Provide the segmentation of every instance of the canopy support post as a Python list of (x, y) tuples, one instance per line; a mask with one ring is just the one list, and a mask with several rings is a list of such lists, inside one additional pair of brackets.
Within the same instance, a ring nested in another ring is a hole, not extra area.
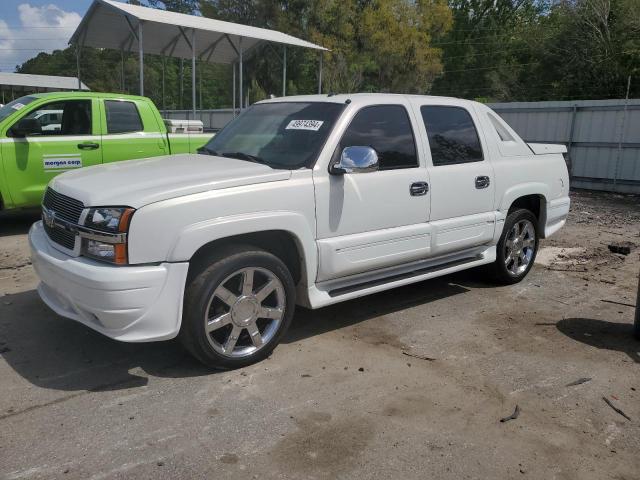
[(80, 63), (81, 54), (81, 50), (84, 45), (86, 37), (87, 32), (86, 27), (83, 32), (78, 36), (78, 40), (76, 44), (76, 57), (78, 85), (78, 91), (82, 90), (81, 76)]
[(78, 91), (81, 91), (81, 83), (80, 62), (80, 45), (76, 43), (76, 59), (78, 86)]
[(162, 59), (162, 81), (161, 85), (162, 89), (162, 107), (163, 111), (166, 111), (165, 96), (165, 68), (166, 58), (163, 54)]
[(179, 108), (180, 110), (184, 109), (183, 101), (184, 89), (184, 78), (183, 80), (184, 72), (184, 60), (181, 56), (180, 61), (180, 72), (179, 85), (180, 89), (179, 96)]
[(236, 102), (237, 98), (236, 89), (236, 62), (232, 62), (232, 84), (233, 82), (232, 90), (232, 94), (233, 98), (232, 102), (233, 112), (233, 116), (235, 119), (236, 115)]
[(143, 39), (143, 32), (142, 23), (140, 20), (138, 23), (138, 33), (139, 55), (139, 84), (140, 82), (139, 91), (141, 96), (144, 96), (144, 62)]
[(192, 28), (191, 37), (192, 63), (192, 109), (194, 118), (195, 120), (197, 106), (196, 103), (196, 49), (195, 41), (196, 39), (196, 30)]
[(121, 89), (122, 93), (125, 93), (125, 66), (124, 53), (124, 49), (121, 49)]
[(239, 82), (240, 104), (240, 110), (242, 113), (244, 101), (243, 96), (243, 57), (242, 36), (239, 39)]
[(282, 89), (282, 96), (285, 97), (286, 95), (287, 69), (287, 49), (285, 44), (283, 47), (283, 68)]
[(318, 94), (322, 94), (322, 85), (323, 65), (323, 53), (324, 53), (321, 49), (320, 53), (319, 62), (318, 83)]

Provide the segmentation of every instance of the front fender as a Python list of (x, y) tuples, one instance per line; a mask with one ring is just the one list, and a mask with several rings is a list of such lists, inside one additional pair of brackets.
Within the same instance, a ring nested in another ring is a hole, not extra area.
[(200, 248), (214, 241), (243, 234), (254, 234), (263, 231), (271, 231), (278, 230), (290, 233), (298, 244), (304, 265), (304, 271), (306, 275), (306, 284), (310, 285), (315, 281), (317, 266), (317, 250), (313, 233), (310, 229), (307, 219), (300, 213), (284, 211), (271, 211), (267, 212), (259, 212), (221, 217), (197, 223), (186, 227), (176, 236), (176, 241), (170, 249), (168, 261), (173, 262), (189, 261)]

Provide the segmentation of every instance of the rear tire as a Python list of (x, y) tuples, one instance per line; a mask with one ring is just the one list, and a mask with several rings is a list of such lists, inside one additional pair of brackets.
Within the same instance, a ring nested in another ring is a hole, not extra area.
[(533, 213), (525, 209), (517, 209), (507, 215), (501, 236), (497, 246), (497, 257), (495, 262), (488, 266), (489, 274), (498, 284), (509, 285), (517, 283), (524, 279), (532, 267), (536, 258), (539, 242), (537, 219)]
[(195, 271), (189, 275), (185, 292), (183, 317), (179, 339), (188, 351), (205, 365), (214, 368), (232, 369), (246, 366), (260, 361), (269, 356), (290, 325), (295, 310), (295, 286), (290, 272), (280, 259), (269, 252), (248, 245), (223, 248), (191, 268)]

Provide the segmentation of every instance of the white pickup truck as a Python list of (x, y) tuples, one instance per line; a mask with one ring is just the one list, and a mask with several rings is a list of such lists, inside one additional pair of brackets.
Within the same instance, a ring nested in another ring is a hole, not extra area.
[(211, 367), (237, 368), (265, 358), (281, 340), (293, 317), (295, 305), (316, 308), (481, 265), (501, 284), (520, 282), (533, 266), (539, 241), (563, 227), (570, 207), (568, 174), (561, 145), (527, 144), (504, 122), (483, 104), (451, 98), (380, 94), (287, 97), (256, 103), (221, 131), (195, 155), (186, 154), (95, 166), (63, 174), (51, 180), (43, 201), (42, 220), (33, 226), (29, 235), (34, 267), (41, 280), (39, 295), (54, 311), (120, 341), (137, 342), (171, 339), (177, 336), (194, 356)]

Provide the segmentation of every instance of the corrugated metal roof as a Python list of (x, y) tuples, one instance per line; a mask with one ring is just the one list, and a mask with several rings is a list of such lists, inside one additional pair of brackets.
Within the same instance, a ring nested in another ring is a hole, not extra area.
[[(45, 89), (49, 91), (64, 90), (78, 90), (78, 81), (77, 77), (65, 77), (59, 76), (41, 75), (14, 73), (0, 72), (0, 85), (4, 86), (30, 88)], [(83, 82), (81, 85), (82, 90), (90, 90)]]
[(191, 31), (195, 30), (195, 54), (203, 60), (219, 63), (231, 63), (237, 60), (240, 40), (244, 51), (249, 54), (254, 47), (263, 42), (270, 42), (319, 50), (328, 50), (323, 47), (281, 32), (191, 15), (183, 14), (117, 2), (112, 0), (94, 0), (80, 24), (70, 39), (70, 43), (101, 48), (106, 48), (129, 51), (137, 49), (137, 27), (140, 22), (143, 26), (143, 47), (145, 53), (158, 54), (181, 58), (191, 58), (192, 52), (190, 44)]

